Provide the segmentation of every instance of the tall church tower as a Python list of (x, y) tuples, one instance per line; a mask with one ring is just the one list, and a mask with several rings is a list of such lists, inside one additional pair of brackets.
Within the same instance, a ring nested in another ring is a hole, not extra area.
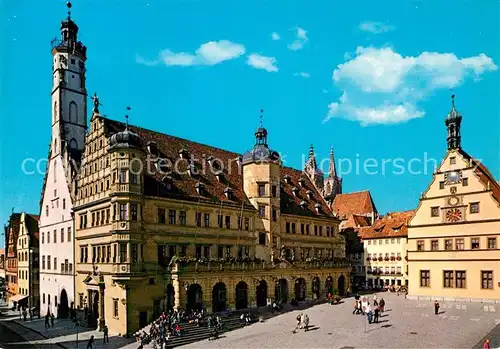
[(71, 151), (76, 150), (81, 151), (84, 147), (84, 140), (87, 126), (86, 122), (87, 92), (85, 84), (85, 75), (86, 47), (77, 39), (78, 27), (71, 17), (71, 3), (67, 2), (68, 14), (66, 19), (61, 22), (61, 38), (52, 40), (53, 69), (52, 106), (52, 131), (51, 150), (52, 158), (62, 154), (66, 149)]
[(321, 193), (322, 189), (324, 184), (324, 175), (322, 171), (318, 168), (315, 156), (314, 149), (312, 143), (309, 150), (309, 157), (304, 166), (304, 173), (306, 173), (312, 182)]
[(447, 137), (448, 150), (455, 150), (461, 148), (461, 135), (460, 131), (461, 127), (462, 115), (456, 110), (455, 105), (455, 95), (452, 95), (452, 108), (446, 118), (445, 123), (448, 132)]
[(333, 202), (335, 196), (342, 193), (342, 179), (337, 176), (335, 162), (333, 147), (330, 150), (329, 167), (327, 177), (324, 182), (323, 196), (328, 202)]

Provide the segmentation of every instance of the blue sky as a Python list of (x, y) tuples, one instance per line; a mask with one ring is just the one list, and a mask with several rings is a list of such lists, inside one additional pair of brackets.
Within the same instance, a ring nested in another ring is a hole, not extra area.
[[(330, 146), (334, 147), (337, 159), (379, 162), (377, 175), (361, 172), (344, 174), (344, 192), (370, 189), (380, 212), (414, 209), (431, 176), (431, 171), (419, 174), (394, 174), (394, 167), (387, 165), (382, 175), (382, 159), (441, 159), (446, 151), (444, 119), (450, 108), (450, 94), (457, 94), (457, 107), (464, 117), (462, 133), (464, 149), (484, 162), (498, 179), (500, 175), (499, 142), (500, 113), (498, 99), (499, 93), (500, 36), (497, 21), (500, 4), (496, 1), (388, 1), (384, 3), (369, 1), (347, 2), (315, 1), (313, 6), (307, 1), (73, 1), (72, 17), (80, 27), (79, 38), (88, 47), (87, 86), (89, 94), (98, 93), (102, 101), (101, 113), (122, 120), (127, 104), (132, 107), (130, 123), (242, 153), (251, 147), (262, 107), (271, 147), (280, 152), (288, 166), (301, 167), (302, 157), (313, 142), (319, 160), (328, 156)], [(59, 23), (67, 15), (64, 1), (22, 1), (6, 0), (1, 3), (2, 68), (0, 221), (5, 223), (12, 208), (37, 213), (43, 175), (23, 175), (20, 167), (24, 158), (45, 158), (50, 139), (51, 39), (59, 35)], [(414, 165), (413, 172), (423, 172), (423, 166)]]

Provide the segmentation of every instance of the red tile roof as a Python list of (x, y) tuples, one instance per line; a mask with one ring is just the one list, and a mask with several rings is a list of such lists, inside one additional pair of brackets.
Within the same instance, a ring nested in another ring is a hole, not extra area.
[(368, 227), (364, 227), (359, 229), (359, 235), (361, 239), (371, 239), (393, 237), (403, 237), (408, 235), (408, 231), (407, 226), (409, 221), (415, 213), (415, 210), (409, 210), (409, 211), (389, 213), (375, 221), (374, 224)]
[[(196, 201), (203, 201), (225, 205), (230, 205), (255, 209), (244, 192), (242, 171), (237, 159), (241, 158), (240, 154), (139, 127), (129, 125), (129, 130), (138, 134), (144, 142), (144, 150), (147, 151), (147, 142), (155, 142), (159, 157), (169, 160), (173, 164), (178, 162), (178, 170), (171, 174), (168, 179), (172, 184), (172, 190), (167, 190), (164, 180), (164, 175), (151, 166), (152, 173), (146, 175), (144, 180), (145, 184), (145, 195), (161, 197), (168, 197), (185, 200)], [(299, 177), (305, 177), (305, 188), (301, 188), (298, 198), (293, 197), (290, 185), (286, 185), (282, 180), (281, 203), (281, 213), (311, 216), (333, 216), (328, 206), (307, 176), (303, 175), (301, 171), (287, 167), (281, 167), (281, 176), (288, 174), (297, 187)], [(126, 124), (99, 116), (104, 122), (108, 136), (124, 130)], [(189, 158), (193, 157), (196, 168), (199, 174), (191, 177), (187, 172), (187, 161), (178, 161), (180, 150), (186, 150)], [(211, 156), (223, 165), (221, 169), (224, 178), (218, 182), (216, 171), (212, 171), (206, 159)], [(203, 183), (205, 195), (200, 196), (196, 190), (196, 186), (199, 182)], [(228, 199), (225, 194), (225, 190), (228, 186), (232, 189), (232, 198)], [(307, 189), (313, 190), (313, 198), (309, 200), (306, 194)], [(321, 205), (320, 213), (316, 213), (315, 206), (316, 202)], [(303, 199), (308, 204), (302, 209), (299, 204)]]
[(475, 166), (475, 173), (486, 188), (492, 189), (492, 196), (500, 206), (500, 185), (486, 167), (478, 160), (474, 158), (464, 151), (465, 150), (460, 149), (459, 152), (462, 156), (471, 162), (471, 166)]
[(346, 218), (351, 214), (364, 215), (370, 215), (373, 211), (376, 215), (376, 208), (370, 193), (367, 189), (366, 191), (355, 192), (351, 193), (339, 194), (336, 196), (332, 205), (332, 209), (333, 213)]

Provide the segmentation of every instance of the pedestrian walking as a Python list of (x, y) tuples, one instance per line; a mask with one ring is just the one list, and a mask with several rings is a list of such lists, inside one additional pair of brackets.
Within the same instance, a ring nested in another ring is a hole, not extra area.
[(379, 317), (379, 311), (380, 313), (379, 307), (375, 307), (374, 312), (374, 317), (373, 321), (374, 323), (378, 323)]
[(486, 339), (483, 346), (483, 349), (491, 349), (490, 343), (489, 339)]
[(92, 336), (90, 337), (88, 342), (87, 345), (86, 349), (93, 349), (94, 337), (94, 335), (90, 335)]
[(103, 333), (104, 331), (104, 335), (103, 339), (104, 343), (109, 343), (109, 334), (108, 336), (109, 331), (107, 325), (105, 325), (104, 328)]
[(373, 297), (373, 304), (376, 308), (378, 305), (377, 297), (376, 293)]
[(297, 323), (295, 328), (294, 329), (293, 331), (292, 329), (292, 333), (296, 333), (300, 328), (301, 324), (302, 313), (299, 313), (296, 318)]
[(434, 309), (435, 315), (438, 315), (440, 306), (438, 301), (436, 300), (435, 299), (434, 305)]
[(54, 326), (55, 317), (53, 313), (52, 313), (50, 317), (51, 325), (51, 327), (55, 327)]
[(385, 300), (382, 298), (381, 297), (379, 304), (380, 313), (381, 315), (384, 311), (385, 305)]
[(50, 327), (49, 317), (49, 313), (48, 312), (45, 316), (45, 327), (46, 329)]

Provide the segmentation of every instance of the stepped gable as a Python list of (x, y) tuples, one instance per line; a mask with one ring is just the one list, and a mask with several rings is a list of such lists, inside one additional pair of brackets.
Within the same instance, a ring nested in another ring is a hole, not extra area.
[[(172, 164), (178, 163), (178, 171), (167, 176), (157, 171), (156, 166), (150, 166), (152, 172), (145, 176), (145, 195), (161, 197), (167, 197), (184, 200), (217, 203), (224, 205), (234, 205), (255, 210), (243, 190), (243, 182), (242, 169), (240, 164), (242, 155), (237, 153), (135, 126), (129, 124), (128, 128), (142, 138), (144, 151), (148, 154), (147, 143), (155, 142), (158, 155), (151, 155), (152, 159), (159, 157), (167, 160)], [(292, 177), (295, 186), (299, 187), (298, 182), (299, 178), (303, 178), (305, 183), (297, 198), (293, 197), (291, 186), (286, 184), (282, 180), (281, 207), (282, 213), (306, 216), (332, 216), (330, 209), (308, 177), (298, 170), (282, 166), (281, 171), (282, 177), (287, 174)], [(103, 120), (108, 137), (115, 133), (123, 131), (125, 127), (125, 123), (98, 116)], [(191, 176), (188, 172), (188, 161), (180, 159), (180, 151), (185, 151), (189, 160), (192, 156), (198, 174)], [(213, 169), (208, 161), (208, 157), (214, 157), (221, 166)], [(204, 191), (203, 195), (198, 194), (196, 187), (197, 183), (203, 183)], [(229, 199), (225, 191), (228, 187), (233, 190)], [(172, 185), (171, 191), (166, 189), (166, 181), (170, 181)], [(312, 199), (308, 199), (307, 190), (313, 191)], [(308, 204), (303, 208), (299, 205), (303, 199)], [(320, 203), (320, 210), (317, 214), (315, 204)], [(219, 171), (223, 174), (219, 180), (216, 175)]]
[(363, 227), (359, 229), (359, 234), (361, 239), (387, 238), (396, 237), (403, 237), (408, 235), (408, 229), (407, 227), (408, 223), (413, 216), (416, 210), (408, 210), (410, 211), (396, 212), (388, 213), (388, 214), (376, 220), (373, 225), (367, 227)]

